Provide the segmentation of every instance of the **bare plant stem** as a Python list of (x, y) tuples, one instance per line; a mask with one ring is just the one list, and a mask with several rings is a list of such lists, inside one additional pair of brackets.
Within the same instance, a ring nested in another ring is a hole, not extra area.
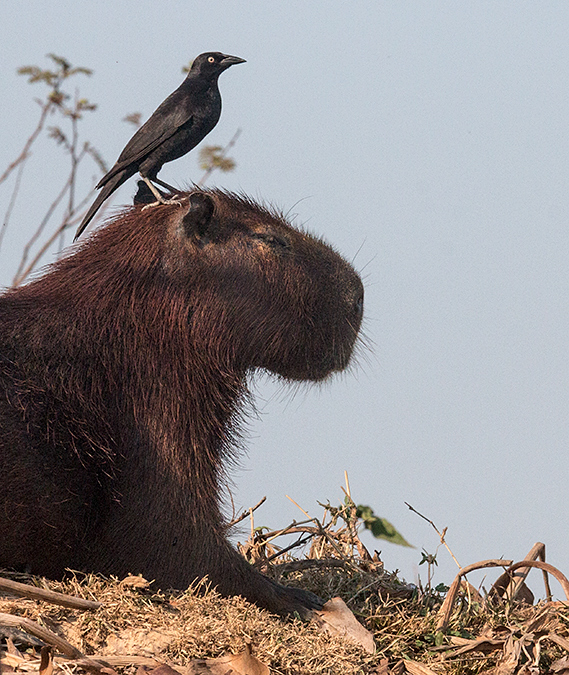
[(50, 247), (63, 232), (66, 229), (79, 222), (80, 217), (78, 217), (73, 220), (64, 219), (62, 223), (57, 227), (49, 238), (45, 242), (25, 269), (14, 281), (14, 286), (20, 285), (32, 272), (39, 261)]
[(4, 217), (0, 231), (0, 249), (8, 225), (13, 208), (15, 204), (21, 183), (25, 161), (22, 161), (19, 165), (17, 174), (9, 204)]
[(442, 532), (439, 531), (434, 522), (416, 510), (416, 509), (406, 502), (405, 501), (406, 506), (412, 511), (425, 520), (433, 527), (439, 536), (441, 544), (444, 545), (447, 550), (461, 571), (463, 569), (454, 555), (447, 543), (445, 539), (447, 528), (444, 528)]
[[(240, 127), (235, 133), (228, 143), (223, 149), (220, 154), (220, 158), (224, 158), (231, 149), (235, 144), (238, 138), (241, 133)], [(203, 186), (207, 181), (211, 175), (218, 167), (214, 166), (210, 166), (205, 172), (197, 183), (198, 186)]]
[(57, 207), (68, 192), (74, 190), (77, 166), (82, 160), (87, 152), (87, 146), (84, 146), (80, 153), (74, 156), (70, 173), (60, 192), (50, 206), (40, 224), (24, 248), (19, 266), (13, 281), (13, 286), (18, 286), (28, 277), (45, 253), (58, 237), (62, 237), (65, 230), (79, 221), (77, 214), (89, 200), (90, 194), (78, 204), (74, 204), (74, 197), (70, 198), (65, 215), (61, 223), (39, 250), (28, 265), (26, 265), (32, 247), (38, 240)]
[(255, 506), (243, 511), (240, 515), (235, 517), (227, 524), (227, 528), (231, 528), (249, 516), (265, 502), (267, 498), (264, 496)]
[(41, 132), (45, 123), (46, 118), (53, 106), (53, 102), (49, 101), (42, 105), (42, 108), (39, 120), (35, 130), (32, 133), (26, 142), (22, 151), (18, 157), (9, 165), (0, 177), (0, 184), (6, 180), (6, 179), (14, 169), (28, 158), (30, 149), (37, 137)]
[(28, 275), (30, 270), (29, 267), (24, 270), (30, 251), (32, 247), (41, 235), (48, 222), (69, 188), (69, 177), (60, 192), (49, 207), (44, 217), (35, 231), (26, 244), (23, 250), (21, 260), (17, 271), (13, 281), (13, 286), (18, 286)]

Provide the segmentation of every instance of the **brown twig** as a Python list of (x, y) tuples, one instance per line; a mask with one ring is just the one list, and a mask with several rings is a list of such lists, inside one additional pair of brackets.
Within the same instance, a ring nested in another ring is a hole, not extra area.
[[(70, 186), (71, 175), (66, 181), (63, 187), (48, 208), (42, 220), (24, 247), (19, 265), (15, 276), (13, 280), (13, 286), (17, 286), (21, 284), (29, 274), (39, 259), (37, 254), (30, 265), (24, 269), (31, 249), (42, 233), (56, 208), (64, 197)], [(43, 255), (44, 249), (40, 255)]]
[(17, 582), (0, 577), (0, 590), (8, 592), (18, 596), (36, 600), (42, 600), (54, 604), (74, 609), (87, 610), (95, 610), (101, 607), (103, 603), (87, 600), (45, 589), (41, 589), (30, 585)]
[(249, 516), (257, 509), (266, 501), (266, 495), (253, 507), (243, 511), (239, 516), (234, 518), (228, 523), (227, 528), (231, 528)]
[(19, 628), (32, 635), (53, 646), (63, 654), (72, 658), (77, 658), (81, 659), (85, 658), (81, 651), (53, 632), (43, 627), (36, 622), (23, 617), (4, 613), (0, 613), (0, 625), (5, 625)]
[[(350, 505), (345, 507), (345, 509), (350, 511), (350, 520), (345, 519), (348, 526), (347, 527), (350, 537), (352, 546), (355, 546), (360, 556), (363, 561), (372, 561), (372, 557), (360, 538), (358, 532), (358, 527), (357, 508), (351, 497), (350, 489), (347, 471), (345, 473), (346, 488), (341, 487), (341, 488), (346, 496), (350, 501)], [(323, 522), (321, 526), (325, 526)]]
[(293, 549), (303, 545), (309, 541), (314, 535), (310, 533), (307, 537), (298, 539), (297, 541), (279, 550), (275, 553), (267, 557), (267, 562), (270, 562), (279, 557), (283, 555)]
[(309, 519), (313, 521), (316, 519), (311, 518), (309, 514), (293, 499), (288, 495), (284, 495)]
[(264, 534), (258, 536), (263, 539), (266, 543), (270, 543), (272, 540), (277, 538), (286, 534), (311, 533), (318, 534), (320, 531), (318, 527), (307, 527), (306, 524), (314, 522), (314, 518), (309, 520), (298, 522), (294, 521), (288, 526), (279, 530), (275, 530), (263, 533)]
[[(86, 152), (86, 146), (84, 146), (81, 153), (77, 154), (78, 130), (77, 126), (78, 118), (76, 114), (71, 114), (72, 139), (68, 150), (71, 160), (71, 167), (69, 179), (69, 195), (67, 209), (63, 222), (66, 223), (72, 218), (75, 211), (75, 194), (77, 170), (78, 166)], [(65, 228), (61, 228), (59, 236), (59, 251), (62, 250), (64, 242), (64, 232)], [(75, 109), (77, 109), (78, 104), (76, 93), (75, 104)]]
[(283, 573), (302, 571), (309, 569), (336, 568), (346, 569), (347, 565), (344, 561), (333, 558), (325, 558), (321, 559), (312, 559), (294, 560), (273, 565), (273, 569), (278, 572)]
[[(74, 664), (87, 670), (106, 673), (112, 675), (114, 672), (107, 661), (107, 657), (103, 657), (101, 660), (86, 656), (78, 649), (52, 631), (45, 628), (36, 622), (23, 617), (4, 613), (0, 613), (0, 625), (19, 628), (29, 634), (41, 640), (57, 650), (62, 654), (72, 660)], [(46, 652), (42, 648), (42, 657)]]
[(120, 667), (125, 667), (131, 665), (154, 667), (162, 665), (163, 663), (151, 657), (141, 656), (117, 655), (94, 655), (90, 657), (90, 662), (103, 662), (111, 666)]

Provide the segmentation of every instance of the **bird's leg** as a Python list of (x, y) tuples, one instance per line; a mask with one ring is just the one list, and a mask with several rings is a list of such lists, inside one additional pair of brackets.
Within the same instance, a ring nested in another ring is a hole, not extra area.
[(177, 193), (176, 192), (176, 189), (165, 182), (162, 181), (156, 177), (153, 180), (153, 182), (168, 190), (173, 194)]
[(161, 204), (169, 205), (174, 204), (180, 206), (183, 204), (179, 199), (176, 199), (177, 195), (175, 193), (172, 198), (168, 199), (164, 198), (162, 194), (159, 192), (150, 179), (140, 173), (142, 179), (146, 184), (156, 198), (157, 201), (150, 204), (145, 205), (142, 210)]

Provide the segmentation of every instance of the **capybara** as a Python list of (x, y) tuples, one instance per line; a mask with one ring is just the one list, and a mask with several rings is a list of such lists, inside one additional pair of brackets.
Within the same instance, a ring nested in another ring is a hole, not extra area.
[(141, 574), (163, 588), (185, 589), (194, 579), (206, 576), (223, 595), (238, 595), (279, 614), (296, 612), (306, 617), (321, 601), (310, 593), (276, 584), (253, 569), (228, 543), (220, 502), (224, 466), (235, 453), (243, 407), (249, 396), (247, 379), (255, 369), (265, 369), (289, 381), (319, 381), (349, 365), (363, 313), (363, 285), (354, 268), (324, 242), (290, 225), (283, 217), (241, 196), (217, 190), (194, 190), (180, 195), (182, 206), (130, 207), (93, 234), (71, 254), (51, 266), (43, 276), (0, 297), (0, 565), (59, 579), (67, 568), (118, 575)]

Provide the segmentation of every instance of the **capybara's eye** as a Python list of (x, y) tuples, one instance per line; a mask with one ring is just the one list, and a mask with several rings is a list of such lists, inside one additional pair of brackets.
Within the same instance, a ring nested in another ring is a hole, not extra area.
[(267, 238), (267, 242), (275, 246), (283, 248), (289, 250), (291, 247), (290, 243), (287, 240), (280, 236), (272, 235)]
[(282, 236), (273, 234), (265, 233), (251, 233), (252, 238), (260, 240), (273, 247), (287, 250), (291, 250), (291, 245), (289, 241)]

